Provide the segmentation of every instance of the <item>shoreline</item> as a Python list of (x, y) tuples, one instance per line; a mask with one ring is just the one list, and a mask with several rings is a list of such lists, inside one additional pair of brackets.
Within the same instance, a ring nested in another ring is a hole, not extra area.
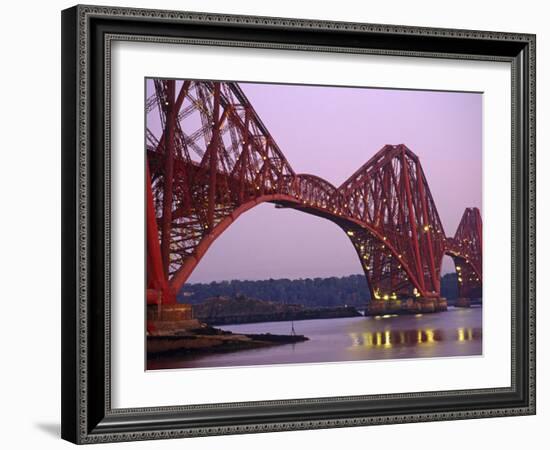
[(212, 326), (235, 325), (255, 323), (272, 322), (298, 321), (307, 320), (359, 317), (364, 316), (354, 307), (350, 306), (342, 307), (311, 308), (298, 311), (288, 311), (267, 313), (249, 314), (239, 314), (219, 316), (196, 316), (197, 319)]
[(172, 355), (190, 355), (212, 353), (237, 351), (303, 342), (309, 340), (305, 335), (282, 335), (266, 333), (254, 334), (239, 334), (215, 328), (195, 320), (194, 324), (199, 325), (191, 328), (182, 328), (167, 332), (148, 334), (146, 340), (147, 360)]

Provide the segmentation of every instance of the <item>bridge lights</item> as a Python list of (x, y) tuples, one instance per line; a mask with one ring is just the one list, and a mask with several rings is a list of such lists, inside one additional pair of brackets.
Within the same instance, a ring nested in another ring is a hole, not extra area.
[(429, 225), (424, 225), (423, 230), (426, 232), (430, 231), (429, 230)]

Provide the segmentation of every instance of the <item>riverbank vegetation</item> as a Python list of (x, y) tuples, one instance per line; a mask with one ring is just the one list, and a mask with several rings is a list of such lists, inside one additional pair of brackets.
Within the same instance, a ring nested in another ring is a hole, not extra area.
[[(200, 304), (209, 299), (219, 297), (236, 298), (240, 296), (250, 298), (289, 305), (301, 305), (307, 307), (340, 307), (345, 305), (358, 307), (362, 307), (370, 300), (370, 296), (367, 282), (363, 274), (341, 277), (292, 279), (244, 280), (235, 280), (218, 282), (186, 284), (177, 296), (180, 303)], [(456, 273), (450, 273), (443, 276), (441, 280), (441, 291), (442, 297), (452, 300), (457, 298), (458, 294)]]

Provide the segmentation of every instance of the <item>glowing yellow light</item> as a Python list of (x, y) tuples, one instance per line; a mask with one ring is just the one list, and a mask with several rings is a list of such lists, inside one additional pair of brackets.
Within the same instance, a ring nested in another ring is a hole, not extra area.
[(457, 330), (458, 334), (458, 341), (465, 341), (465, 332), (464, 328), (460, 328)]
[(363, 336), (364, 345), (367, 347), (372, 347), (373, 345), (373, 334), (371, 333), (364, 333)]
[(386, 331), (385, 332), (385, 346), (387, 347), (391, 347), (391, 335), (389, 330), (388, 330)]
[(374, 293), (374, 297), (377, 299), (380, 299), (381, 298), (378, 288)]
[(426, 330), (426, 338), (428, 343), (433, 343), (435, 341), (434, 338), (434, 334), (433, 330)]
[(389, 300), (389, 295), (387, 294), (386, 293), (383, 297), (384, 300)]
[(429, 225), (424, 225), (424, 227), (423, 228), (426, 233), (429, 229)]
[(458, 277), (458, 281), (461, 282), (462, 282), (462, 278), (460, 277)]
[(456, 268), (457, 271), (460, 271), (461, 269), (460, 265), (459, 267), (458, 265)]
[(353, 231), (349, 231), (346, 233), (350, 236), (354, 236), (354, 232)]
[(394, 291), (391, 296), (392, 301), (393, 300), (396, 300), (397, 298), (396, 294), (395, 293)]

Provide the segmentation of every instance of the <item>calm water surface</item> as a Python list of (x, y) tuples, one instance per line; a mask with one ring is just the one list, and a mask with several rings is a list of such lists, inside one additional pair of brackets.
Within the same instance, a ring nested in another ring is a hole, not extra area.
[[(244, 350), (226, 353), (185, 356), (173, 356), (149, 361), (148, 365), (150, 369), (161, 368), (193, 368), (239, 366), (294, 363), (328, 362), (389, 359), (482, 355), (482, 307), (462, 308), (451, 308), (446, 312), (425, 315), (368, 317), (361, 317), (299, 321), (294, 322), (295, 333), (307, 336), (309, 340), (301, 343), (280, 345), (259, 349)], [(221, 326), (220, 328), (237, 333), (258, 333), (291, 334), (292, 322), (266, 322), (260, 323)]]

